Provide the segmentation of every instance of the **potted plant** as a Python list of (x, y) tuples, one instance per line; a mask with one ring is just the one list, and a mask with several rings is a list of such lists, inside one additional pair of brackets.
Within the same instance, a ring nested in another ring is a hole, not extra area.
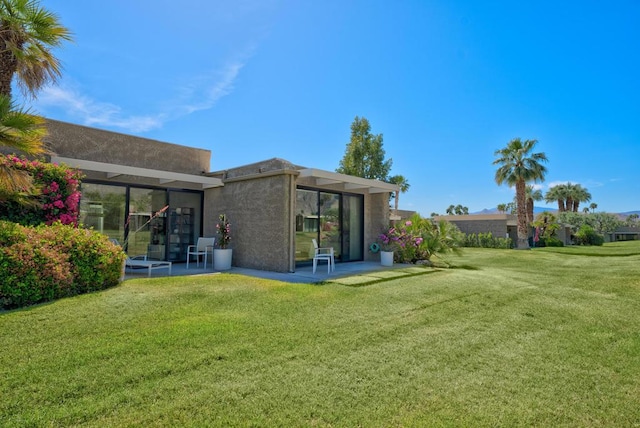
[(216, 225), (216, 228), (218, 237), (218, 248), (214, 249), (214, 270), (227, 270), (231, 268), (232, 256), (232, 249), (227, 248), (231, 240), (230, 224), (227, 219), (225, 214), (221, 214), (219, 217), (219, 221)]
[(394, 251), (397, 247), (399, 238), (398, 233), (395, 227), (391, 227), (387, 230), (379, 235), (380, 247), (381, 261), (381, 265), (386, 266), (392, 266), (394, 258)]

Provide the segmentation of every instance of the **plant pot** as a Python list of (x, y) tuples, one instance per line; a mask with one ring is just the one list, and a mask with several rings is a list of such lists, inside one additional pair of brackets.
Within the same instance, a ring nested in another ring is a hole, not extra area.
[(232, 255), (232, 249), (214, 249), (214, 270), (219, 270), (219, 271), (231, 269)]
[(393, 266), (394, 252), (390, 251), (382, 251), (380, 252), (381, 256), (381, 265), (384, 266)]

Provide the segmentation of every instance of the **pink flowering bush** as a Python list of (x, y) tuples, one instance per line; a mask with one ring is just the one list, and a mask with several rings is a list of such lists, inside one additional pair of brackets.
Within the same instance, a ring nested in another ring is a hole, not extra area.
[(231, 226), (227, 219), (225, 214), (221, 214), (219, 217), (219, 223), (216, 224), (216, 230), (219, 237), (218, 242), (219, 248), (223, 249), (227, 248), (231, 240)]
[(415, 263), (421, 260), (430, 260), (432, 255), (457, 250), (463, 236), (455, 226), (447, 222), (433, 223), (428, 219), (421, 218), (417, 213), (410, 219), (391, 227), (379, 236), (379, 240), (382, 251), (394, 251), (394, 261), (400, 263)]
[(25, 227), (15, 223), (0, 220), (0, 308), (15, 308), (103, 289), (117, 285), (120, 281), (125, 254), (120, 248), (110, 242), (106, 236), (90, 230), (77, 228), (57, 222), (50, 226)]
[(11, 200), (0, 203), (0, 219), (8, 220), (25, 225), (36, 225), (44, 223), (50, 225), (56, 222), (76, 226), (78, 222), (80, 194), (79, 187), (82, 176), (81, 172), (63, 165), (58, 165), (24, 158), (13, 155), (0, 155), (0, 167), (9, 168), (27, 172), (32, 178), (35, 185), (39, 192), (36, 205), (25, 205)]

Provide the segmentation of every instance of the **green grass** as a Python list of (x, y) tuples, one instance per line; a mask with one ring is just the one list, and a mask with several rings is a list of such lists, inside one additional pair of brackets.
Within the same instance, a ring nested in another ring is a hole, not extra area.
[(605, 246), (588, 256), (545, 250), (525, 251), (469, 249), (447, 260), (458, 268), (433, 270), (432, 274), (380, 280), (365, 287), (290, 284), (229, 274), (131, 280), (114, 289), (0, 315), (0, 426), (456, 426), (638, 426), (640, 422), (640, 259), (640, 242)]

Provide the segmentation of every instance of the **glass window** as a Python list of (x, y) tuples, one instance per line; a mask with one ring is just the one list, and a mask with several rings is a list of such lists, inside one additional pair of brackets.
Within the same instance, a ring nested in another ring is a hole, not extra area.
[(82, 183), (82, 197), (80, 203), (80, 223), (87, 228), (91, 228), (112, 238), (123, 244), (125, 239), (125, 227), (126, 187), (102, 184)]
[(311, 261), (313, 257), (313, 250), (312, 239), (316, 239), (321, 247), (333, 247), (336, 258), (342, 261), (363, 260), (363, 229), (364, 213), (363, 196), (328, 192), (317, 190), (298, 188), (296, 195), (296, 216), (295, 223), (296, 237), (295, 241), (296, 249), (296, 263), (303, 263)]
[(165, 190), (138, 188), (131, 188), (129, 198), (129, 210), (127, 222), (128, 229), (127, 250), (129, 255), (147, 255), (149, 259), (164, 260), (165, 258), (166, 235), (167, 197)]
[(296, 193), (296, 224), (295, 228), (296, 232), (295, 246), (296, 258), (296, 262), (310, 261), (313, 257), (313, 251), (312, 239), (318, 239), (319, 222), (318, 207), (318, 192), (304, 189), (298, 189)]

